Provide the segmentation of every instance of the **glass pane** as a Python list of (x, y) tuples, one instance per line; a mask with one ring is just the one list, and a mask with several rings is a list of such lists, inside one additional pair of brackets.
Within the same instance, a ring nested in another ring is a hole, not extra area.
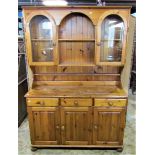
[(33, 50), (32, 55), (32, 57), (34, 62), (44, 62), (53, 61), (53, 54), (52, 41), (32, 41), (32, 52)]
[(52, 41), (53, 37), (52, 24), (47, 17), (40, 15), (33, 17), (30, 23), (31, 42), (32, 46), (32, 61), (37, 62), (48, 62), (53, 60), (53, 45)]
[(123, 21), (122, 20), (119, 16), (115, 15), (109, 15), (109, 16), (105, 18), (106, 19), (102, 22), (101, 29), (101, 50), (100, 61), (113, 61), (118, 62), (116, 61), (121, 61), (122, 47), (123, 43), (124, 25)]

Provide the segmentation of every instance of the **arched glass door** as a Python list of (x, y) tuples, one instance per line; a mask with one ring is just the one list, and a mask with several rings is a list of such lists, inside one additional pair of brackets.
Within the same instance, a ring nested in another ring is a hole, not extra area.
[(100, 51), (100, 62), (119, 62), (121, 61), (123, 45), (124, 35), (124, 29), (125, 29), (123, 20), (117, 15), (108, 15), (103, 21), (101, 25), (101, 34)]
[(54, 36), (53, 31), (53, 26), (50, 20), (46, 17), (42, 15), (37, 15), (31, 19), (29, 27), (30, 27), (30, 32), (32, 56), (32, 62), (52, 62), (54, 59), (53, 40)]

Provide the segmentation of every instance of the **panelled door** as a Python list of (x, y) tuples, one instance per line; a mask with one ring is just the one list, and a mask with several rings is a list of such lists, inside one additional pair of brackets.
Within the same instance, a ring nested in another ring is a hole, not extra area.
[(94, 107), (94, 115), (93, 132), (93, 144), (96, 145), (122, 145), (123, 143), (123, 133), (125, 125), (125, 109), (121, 108), (114, 108), (98, 107)]
[(61, 110), (61, 128), (62, 140), (62, 144), (69, 145), (84, 145), (91, 144), (91, 140), (92, 134), (91, 136), (92, 130), (91, 132), (92, 126), (92, 122), (91, 124), (92, 119), (91, 108), (87, 107), (62, 107)]
[(59, 125), (60, 127), (60, 122), (59, 109), (56, 107), (28, 107), (29, 119), (30, 127), (31, 139), (32, 145), (53, 145), (60, 144), (60, 130)]

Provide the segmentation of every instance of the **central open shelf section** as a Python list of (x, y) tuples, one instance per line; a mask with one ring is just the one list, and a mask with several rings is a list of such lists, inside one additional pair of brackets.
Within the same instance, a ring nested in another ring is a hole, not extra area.
[(62, 66), (92, 66), (96, 64), (94, 64), (95, 46), (95, 31), (94, 26), (91, 20), (85, 15), (81, 13), (72, 13), (68, 15), (62, 20), (62, 21), (59, 27), (59, 35), (58, 33), (59, 39), (58, 38), (59, 44), (59, 51), (60, 56), (59, 65)]

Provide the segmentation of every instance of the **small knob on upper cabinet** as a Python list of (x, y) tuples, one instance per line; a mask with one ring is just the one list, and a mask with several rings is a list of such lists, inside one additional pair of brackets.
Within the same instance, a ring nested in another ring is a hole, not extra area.
[(56, 46), (56, 43), (53, 43), (53, 46)]
[(42, 53), (44, 55), (46, 55), (47, 54), (45, 50), (43, 50)]
[(61, 126), (61, 130), (64, 131), (65, 127), (63, 126), (65, 125)]
[(57, 124), (56, 129), (59, 129), (59, 125), (58, 126)]
[(96, 43), (97, 46), (101, 46), (101, 43), (99, 42)]

